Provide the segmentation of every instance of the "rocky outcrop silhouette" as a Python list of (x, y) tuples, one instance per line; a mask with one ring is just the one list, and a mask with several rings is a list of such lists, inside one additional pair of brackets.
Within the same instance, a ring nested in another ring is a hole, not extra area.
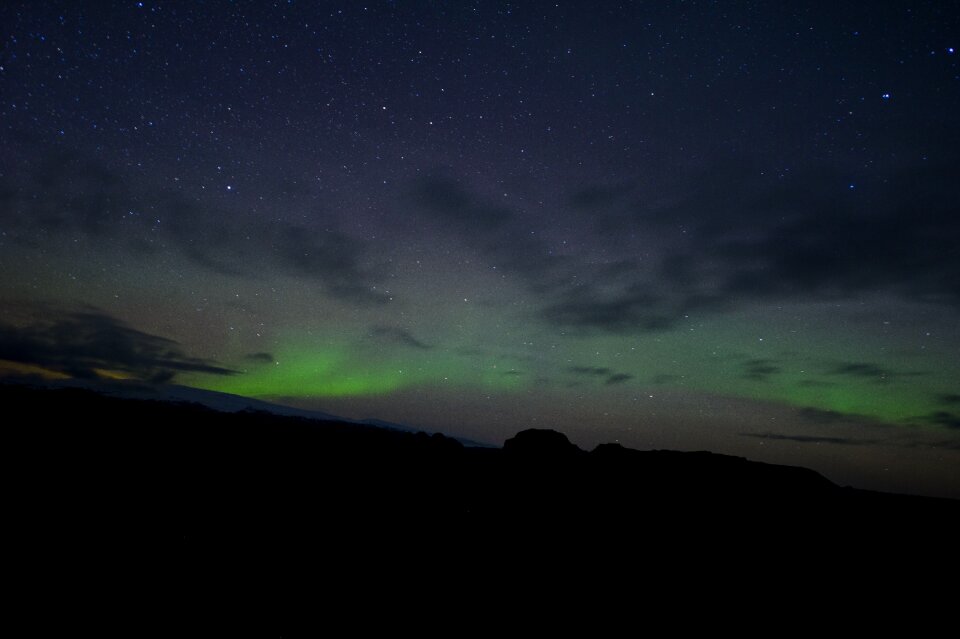
[(503, 453), (528, 460), (545, 460), (568, 461), (576, 458), (585, 452), (570, 442), (565, 434), (549, 429), (528, 429), (519, 432), (513, 437), (506, 440), (503, 447)]

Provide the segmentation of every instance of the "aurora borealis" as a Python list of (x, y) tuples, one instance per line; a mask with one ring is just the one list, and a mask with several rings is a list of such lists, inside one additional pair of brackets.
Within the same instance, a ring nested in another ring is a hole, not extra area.
[(5, 3), (0, 12), (0, 375), (144, 380), (217, 390), (359, 418), (374, 417), (495, 444), (528, 426), (556, 428), (584, 447), (615, 440), (636, 448), (700, 449), (813, 468), (839, 484), (960, 498), (960, 54), (960, 11), (942, 2), (879, 2), (861, 6), (822, 2), (453, 3), (399, 2), (221, 2)]

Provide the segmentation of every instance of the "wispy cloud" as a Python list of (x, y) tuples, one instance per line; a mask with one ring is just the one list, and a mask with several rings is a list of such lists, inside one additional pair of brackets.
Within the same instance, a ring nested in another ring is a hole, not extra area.
[(80, 378), (96, 378), (111, 373), (120, 372), (142, 380), (165, 382), (172, 380), (178, 373), (192, 372), (231, 376), (235, 372), (212, 361), (188, 356), (175, 341), (133, 329), (110, 315), (94, 310), (52, 313), (48, 310), (43, 318), (22, 326), (0, 323), (0, 359), (44, 368)]
[(740, 433), (741, 436), (768, 440), (789, 441), (801, 443), (822, 444), (847, 445), (855, 446), (877, 444), (881, 440), (869, 439), (860, 439), (843, 437), (821, 436), (815, 436), (795, 434), (786, 434), (766, 432), (767, 433)]
[(415, 337), (412, 333), (405, 329), (392, 326), (384, 326), (382, 325), (373, 327), (370, 332), (371, 337), (391, 342), (405, 346), (421, 350), (430, 350), (434, 346)]

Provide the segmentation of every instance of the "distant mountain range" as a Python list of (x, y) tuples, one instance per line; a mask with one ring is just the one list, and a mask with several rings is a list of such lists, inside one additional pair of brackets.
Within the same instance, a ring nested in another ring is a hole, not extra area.
[[(355, 419), (343, 417), (320, 411), (299, 408), (232, 394), (172, 384), (153, 384), (140, 381), (77, 379), (44, 380), (38, 378), (27, 381), (21, 378), (7, 379), (0, 378), (0, 384), (52, 389), (78, 389), (89, 390), (112, 398), (197, 404), (220, 412), (233, 413), (245, 411), (257, 411), (279, 416), (367, 425), (407, 432), (434, 432), (413, 426), (373, 418)], [(463, 438), (454, 438), (466, 446), (479, 447), (493, 447), (495, 445)]]

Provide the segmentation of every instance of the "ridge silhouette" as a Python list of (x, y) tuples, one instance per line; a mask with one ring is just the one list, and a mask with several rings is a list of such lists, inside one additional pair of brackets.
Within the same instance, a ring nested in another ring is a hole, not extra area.
[(838, 487), (813, 471), (703, 452), (639, 451), (608, 443), (584, 452), (558, 431), (522, 430), (500, 449), (466, 447), (450, 437), (255, 412), (225, 413), (191, 404), (112, 398), (77, 389), (48, 390), (0, 383), (10, 487), (6, 514), (15, 554), (10, 567), (24, 589), (47, 587), (51, 574), (78, 592), (89, 587), (84, 575), (111, 580), (114, 600), (135, 610), (144, 592), (175, 592), (186, 608), (207, 606), (212, 587), (221, 596), (257, 596), (281, 608), (322, 581), (346, 590), (369, 588), (372, 574), (403, 590), (404, 575), (429, 574), (442, 579), (502, 584), (504, 579), (609, 579), (626, 571), (668, 583), (683, 576), (678, 565), (720, 566), (721, 574), (776, 557), (781, 567), (814, 558), (818, 562), (872, 562), (881, 555), (889, 565), (890, 548), (952, 548), (960, 514), (960, 503), (951, 500), (893, 495)]

